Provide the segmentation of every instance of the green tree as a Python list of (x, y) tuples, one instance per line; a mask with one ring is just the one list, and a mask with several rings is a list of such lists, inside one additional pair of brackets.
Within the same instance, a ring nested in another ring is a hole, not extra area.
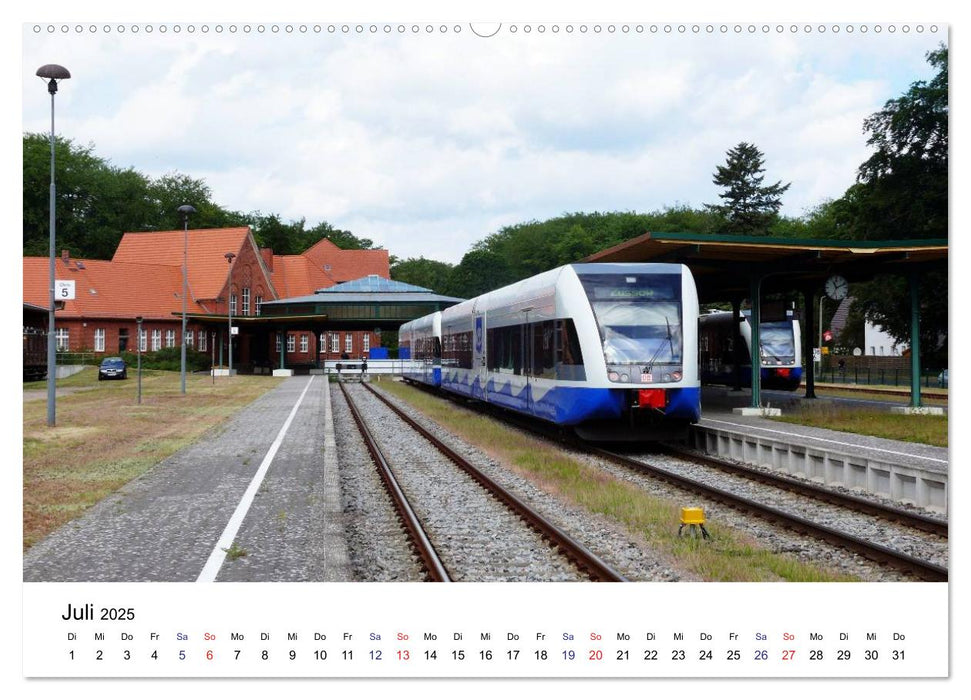
[(948, 217), (948, 49), (942, 46), (927, 54), (927, 60), (936, 71), (931, 81), (917, 80), (902, 97), (887, 101), (882, 109), (866, 119), (862, 127), (869, 136), (867, 142), (875, 151), (858, 169), (858, 188), (852, 193), (855, 206), (853, 221), (858, 238), (890, 240), (921, 238), (946, 238)]
[(453, 266), (447, 263), (421, 257), (394, 261), (391, 266), (391, 279), (423, 287), (439, 293), (449, 288)]
[(723, 232), (732, 234), (751, 235), (766, 235), (772, 225), (776, 223), (781, 205), (781, 197), (792, 184), (781, 185), (781, 180), (771, 185), (764, 185), (764, 156), (755, 145), (743, 142), (727, 152), (726, 166), (717, 166), (713, 179), (714, 183), (725, 189), (719, 196), (725, 203), (705, 205), (708, 209), (724, 219)]
[(475, 247), (464, 255), (462, 261), (452, 271), (446, 294), (464, 298), (470, 298), (493, 290), (521, 279), (511, 271), (503, 258), (497, 253), (484, 249)]
[[(866, 119), (862, 125), (874, 152), (859, 168), (857, 181), (835, 205), (844, 229), (852, 239), (898, 240), (917, 239), (948, 239), (948, 50), (943, 45), (927, 54), (927, 61), (936, 72), (930, 80), (916, 80), (902, 96), (887, 101), (882, 109)], [(910, 342), (910, 299), (906, 280), (886, 276), (855, 288), (854, 294), (858, 308), (900, 342)], [(930, 364), (946, 365), (948, 328), (947, 318), (948, 290), (947, 271), (923, 271), (920, 276), (921, 353)]]

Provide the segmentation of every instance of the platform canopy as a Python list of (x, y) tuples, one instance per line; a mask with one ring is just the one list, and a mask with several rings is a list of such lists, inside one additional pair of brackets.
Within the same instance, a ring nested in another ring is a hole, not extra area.
[[(881, 274), (899, 274), (908, 278), (911, 302), (911, 407), (920, 408), (919, 280), (927, 271), (947, 271), (948, 240), (854, 241), (681, 233), (656, 233), (650, 232), (584, 258), (584, 262), (649, 262), (684, 263), (693, 272), (701, 304), (731, 302), (737, 315), (742, 299), (749, 299), (752, 310), (749, 320), (753, 340), (750, 359), (752, 368), (759, 365), (759, 326), (761, 315), (761, 298), (769, 293), (797, 291), (803, 295), (805, 309), (815, 309), (815, 299), (822, 291), (827, 278), (836, 274), (851, 282), (868, 281)], [(812, 358), (813, 313), (806, 313), (803, 331), (803, 356)], [(761, 407), (760, 372), (752, 372), (752, 407)], [(806, 397), (814, 398), (814, 368), (812, 362), (806, 362)]]
[(314, 294), (271, 301), (262, 303), (261, 315), (281, 322), (317, 319), (325, 325), (347, 329), (366, 329), (397, 330), (403, 323), (425, 315), (460, 303), (463, 299), (437, 294), (426, 288), (384, 278), (377, 275), (370, 276), (317, 290)]
[(778, 238), (774, 237), (650, 232), (589, 256), (583, 262), (672, 262), (688, 264), (695, 278), (701, 303), (724, 302), (736, 297), (748, 298), (753, 274), (761, 278), (763, 294), (775, 291), (804, 290), (809, 287), (821, 289), (828, 276), (839, 274), (851, 282), (867, 281), (882, 273), (908, 274), (916, 270), (946, 269), (948, 253), (947, 240), (860, 241)]

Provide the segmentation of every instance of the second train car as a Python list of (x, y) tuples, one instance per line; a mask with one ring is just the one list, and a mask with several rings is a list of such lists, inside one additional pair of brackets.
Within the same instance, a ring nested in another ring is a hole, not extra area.
[[(732, 312), (716, 312), (703, 315), (699, 318), (699, 366), (703, 384), (735, 385), (737, 369), (740, 385), (751, 386), (752, 377), (751, 352), (751, 326), (748, 320), (749, 311), (743, 311), (738, 320), (738, 332), (742, 341), (741, 347), (736, 348), (736, 333), (732, 330)], [(800, 386), (803, 376), (801, 357), (801, 337), (799, 320), (790, 317), (784, 320), (762, 321), (759, 325), (761, 366), (761, 388), (794, 391)]]
[[(593, 440), (654, 440), (681, 437), (700, 416), (700, 385), (697, 364), (698, 299), (694, 281), (688, 268), (679, 264), (626, 263), (594, 263), (563, 266), (472, 299), (402, 326), (399, 345), (407, 344), (414, 359), (418, 347), (425, 355), (409, 379), (571, 428), (583, 438)], [(434, 369), (440, 361), (440, 375)]]

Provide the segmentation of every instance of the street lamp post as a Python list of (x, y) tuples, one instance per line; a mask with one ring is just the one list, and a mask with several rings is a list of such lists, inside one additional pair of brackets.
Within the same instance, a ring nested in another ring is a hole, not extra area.
[(186, 204), (179, 207), (177, 211), (181, 214), (184, 226), (184, 252), (182, 302), (182, 328), (181, 351), (181, 392), (184, 396), (186, 392), (186, 344), (187, 322), (187, 260), (188, 238), (187, 228), (189, 215), (197, 212), (191, 205)]
[(55, 332), (55, 139), (54, 116), (54, 97), (57, 91), (57, 81), (71, 78), (70, 72), (62, 66), (55, 64), (47, 64), (36, 70), (36, 75), (46, 81), (51, 100), (51, 133), (50, 138), (51, 158), (49, 248), (49, 306), (47, 360), (47, 387), (48, 391), (47, 410), (47, 425), (52, 428), (55, 424), (56, 408), (56, 355)]
[(230, 252), (223, 254), (229, 265), (228, 291), (227, 298), (228, 320), (228, 376), (232, 377), (232, 263), (237, 254)]
[(143, 317), (139, 316), (135, 318), (137, 326), (137, 337), (136, 341), (137, 353), (137, 403), (141, 405), (142, 389), (141, 353), (142, 349), (142, 329)]

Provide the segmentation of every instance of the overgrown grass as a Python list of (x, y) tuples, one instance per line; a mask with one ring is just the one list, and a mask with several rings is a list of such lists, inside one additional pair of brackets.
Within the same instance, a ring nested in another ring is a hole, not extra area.
[(849, 408), (827, 403), (811, 404), (803, 402), (800, 406), (781, 416), (772, 419), (781, 422), (804, 425), (891, 439), (946, 447), (948, 443), (948, 416), (916, 415), (893, 414), (884, 409), (870, 409), (857, 407)]
[(97, 382), (97, 371), (89, 369), (57, 383), (88, 389), (57, 397), (55, 428), (46, 426), (46, 400), (25, 401), (23, 407), (23, 545), (25, 549), (167, 457), (197, 440), (200, 436), (278, 384), (281, 380), (263, 376), (242, 376), (212, 379), (203, 375), (187, 375), (187, 395), (181, 395), (179, 372), (143, 371), (141, 405), (136, 403), (137, 386), (132, 372), (127, 380)]
[(547, 492), (620, 523), (633, 537), (670, 560), (672, 568), (690, 572), (700, 580), (721, 581), (845, 581), (854, 579), (838, 572), (803, 563), (792, 557), (765, 550), (750, 536), (714, 521), (705, 524), (712, 536), (712, 541), (678, 537), (681, 507), (695, 504), (687, 502), (674, 502), (657, 497), (602, 470), (579, 461), (549, 444), (511, 429), (494, 420), (465, 409), (399, 382), (387, 382), (380, 387), (406, 401), (433, 420), (467, 441), (480, 447), (513, 471), (528, 479)]
[[(909, 404), (909, 387), (889, 385), (863, 385), (859, 387), (843, 384), (820, 384), (816, 383), (817, 394), (821, 396), (834, 396), (844, 398), (852, 398), (870, 400), (886, 400), (895, 401), (899, 399), (901, 405)], [(949, 398), (948, 389), (921, 386), (921, 399), (923, 404), (946, 406)], [(892, 393), (882, 394), (876, 390), (891, 392), (908, 391), (906, 395), (896, 395)], [(799, 395), (805, 395), (805, 386), (798, 388)]]

